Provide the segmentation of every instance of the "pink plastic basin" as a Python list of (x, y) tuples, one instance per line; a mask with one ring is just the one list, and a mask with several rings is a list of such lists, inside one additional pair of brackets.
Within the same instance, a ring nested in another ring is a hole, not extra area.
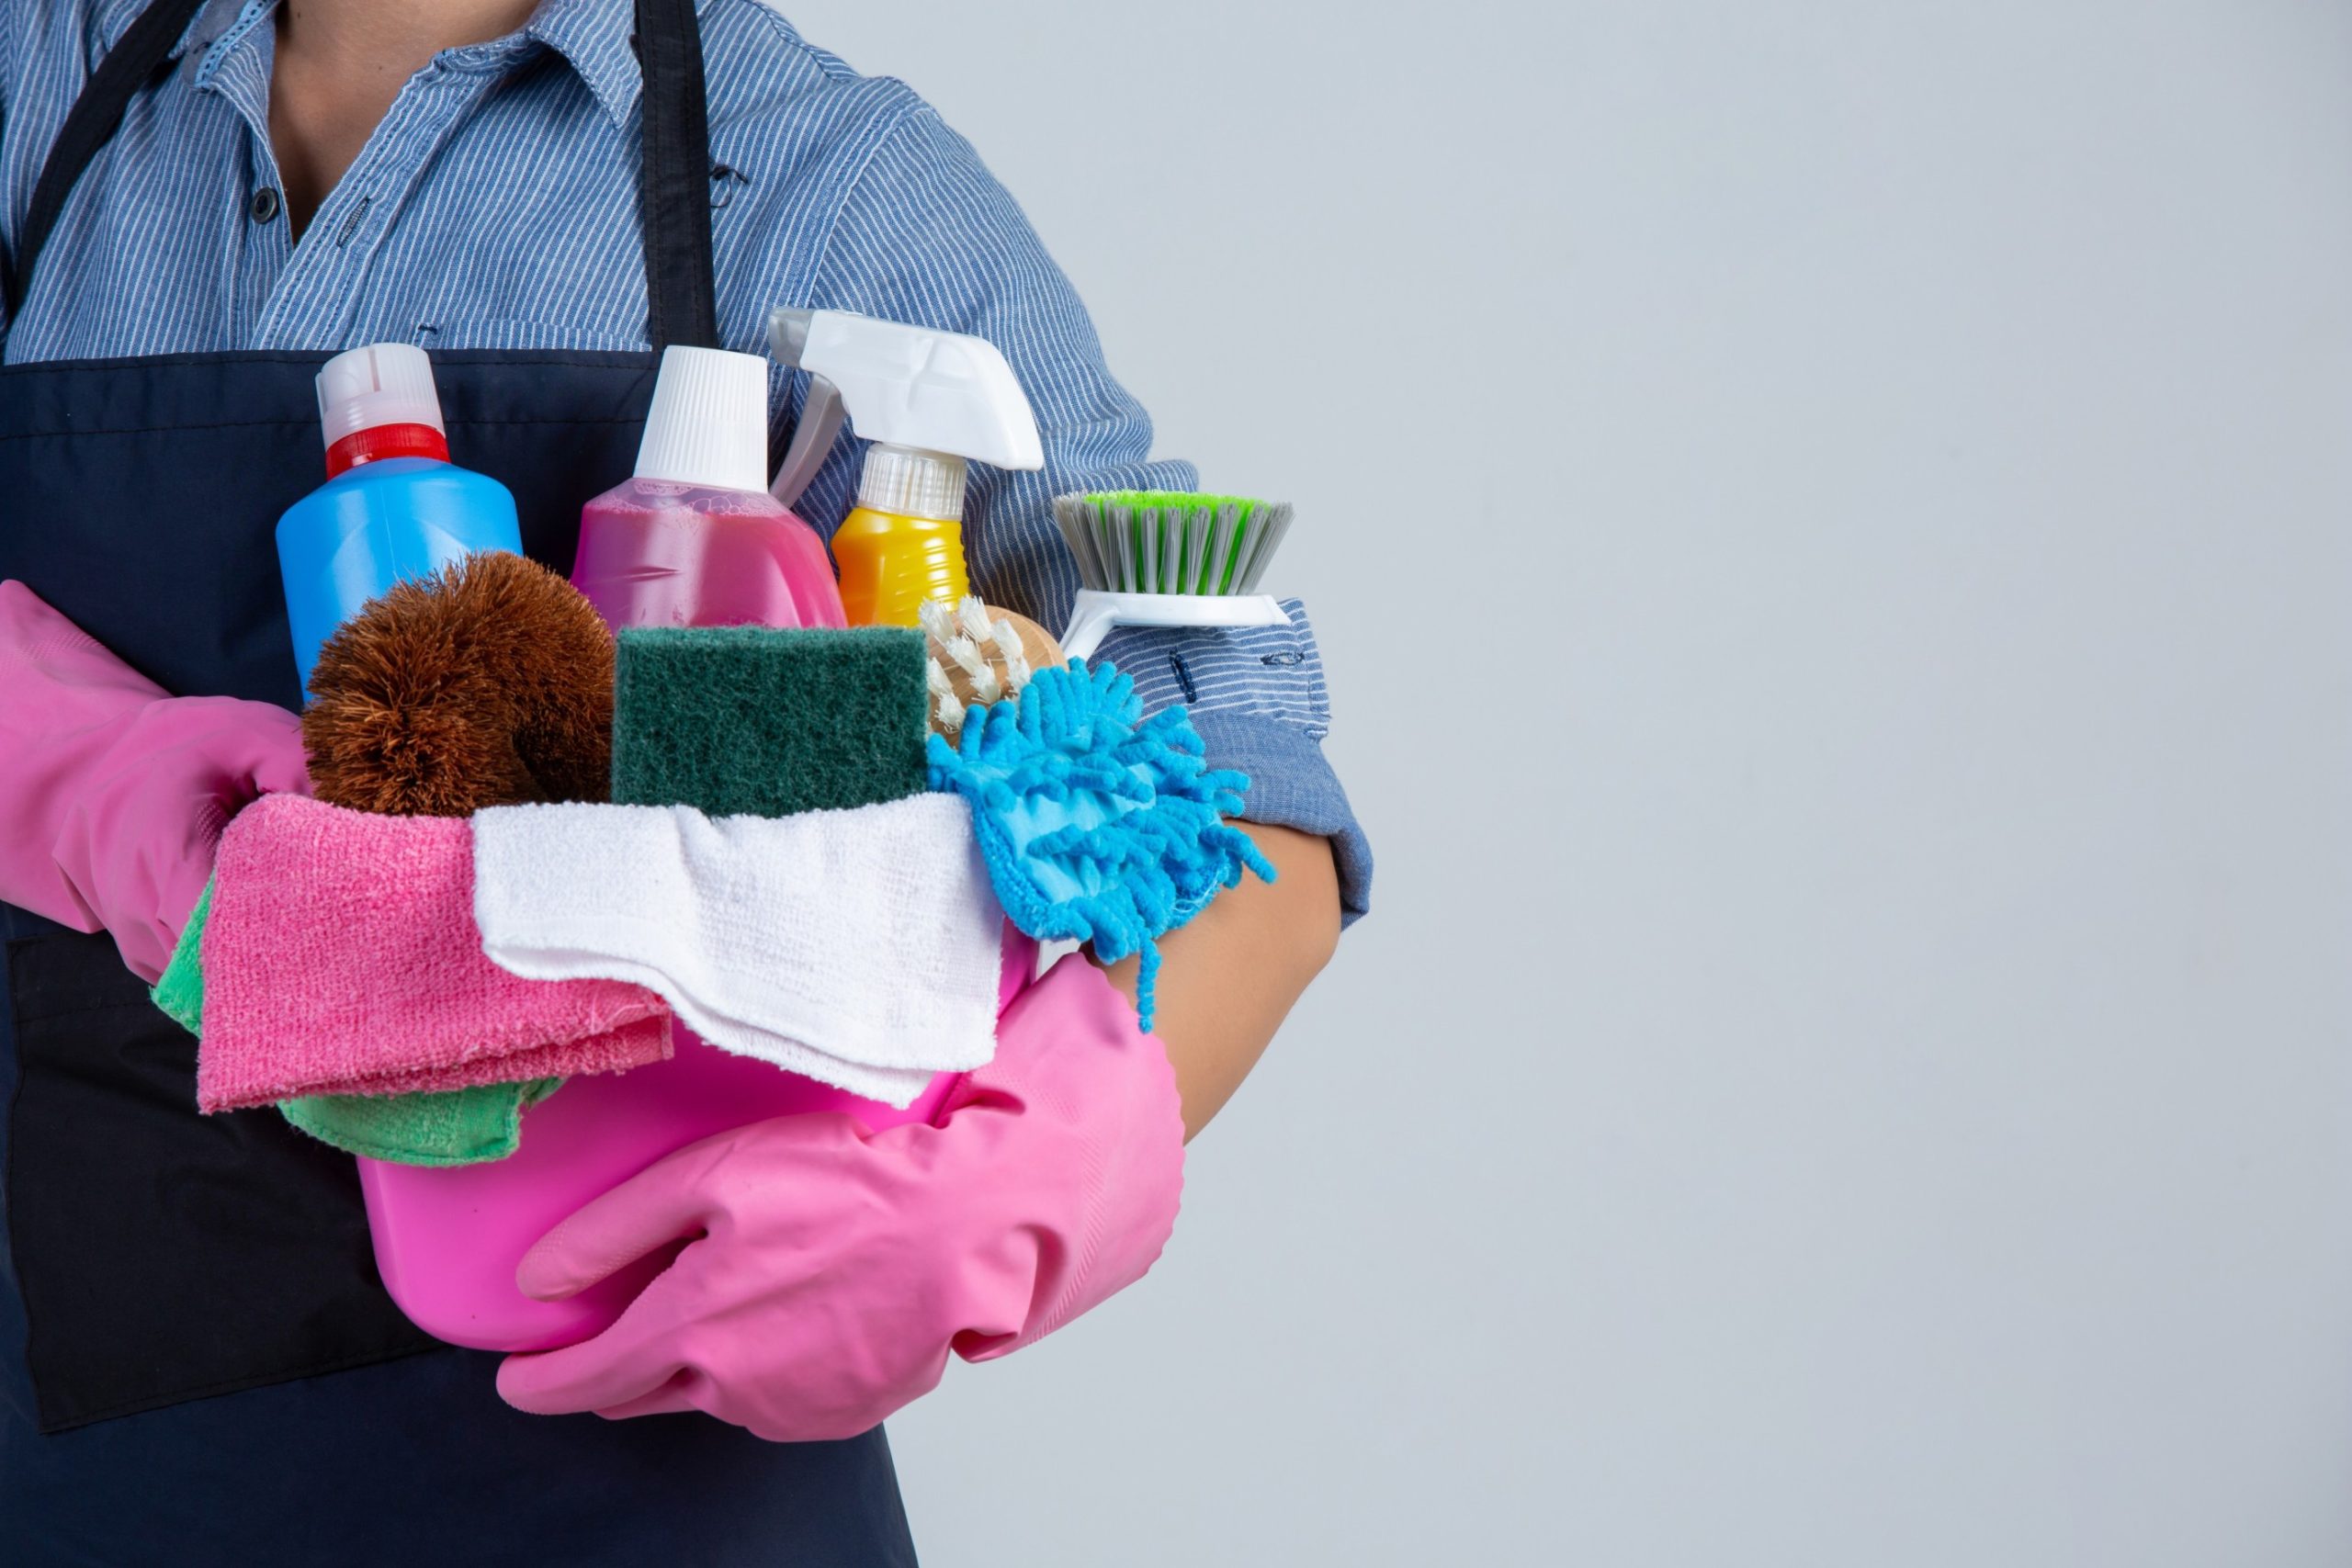
[(514, 1269), (525, 1253), (560, 1221), (675, 1149), (733, 1127), (786, 1114), (844, 1111), (873, 1130), (933, 1117), (956, 1075), (942, 1075), (905, 1111), (865, 1100), (763, 1062), (721, 1052), (676, 1024), (674, 1057), (622, 1074), (576, 1077), (523, 1115), (519, 1151), (503, 1161), (450, 1168), (424, 1168), (361, 1158), (357, 1163), (379, 1272), (395, 1303), (420, 1328), (452, 1344), (503, 1351), (545, 1349), (582, 1341), (610, 1325), (672, 1255), (661, 1252), (571, 1299), (545, 1303), (524, 1296), (514, 1284)]
[(677, 1056), (631, 1072), (574, 1079), (522, 1114), (522, 1146), (506, 1159), (440, 1171), (362, 1158), (359, 1178), (384, 1288), (425, 1334), (478, 1349), (552, 1349), (603, 1332), (672, 1258), (660, 1252), (566, 1301), (537, 1303), (515, 1287), (515, 1265), (557, 1223), (675, 1149), (743, 1123), (827, 1109), (848, 1113), (874, 1130), (932, 1118), (956, 1075), (940, 1076), (902, 1111), (704, 1043), (677, 1024)]
[[(424, 1168), (361, 1158), (357, 1161), (379, 1271), (396, 1303), (420, 1328), (451, 1344), (503, 1351), (547, 1349), (579, 1342), (606, 1328), (673, 1254), (665, 1249), (565, 1302), (541, 1303), (522, 1295), (514, 1281), (522, 1257), (558, 1223), (669, 1153), (714, 1134), (774, 1117), (821, 1111), (844, 1111), (872, 1131), (933, 1118), (958, 1075), (942, 1074), (904, 1111), (858, 1097), (757, 1060), (721, 1052), (673, 1021), (673, 1058), (621, 1074), (576, 1077), (523, 1114), (519, 1151), (503, 1160), (456, 1168)], [(1038, 945), (1008, 923), (1004, 927), (999, 1014), (1035, 976)]]

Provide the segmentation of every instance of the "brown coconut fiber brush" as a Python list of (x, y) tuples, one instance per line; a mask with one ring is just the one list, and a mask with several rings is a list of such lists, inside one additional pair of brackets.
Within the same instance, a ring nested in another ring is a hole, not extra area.
[(554, 571), (513, 553), (489, 552), (472, 556), (424, 581), (402, 582), (368, 605), (328, 639), (313, 669), (301, 723), (315, 796), (347, 808), (393, 815), (463, 816), (496, 804), (608, 800), (615, 654), (612, 635), (587, 599)]

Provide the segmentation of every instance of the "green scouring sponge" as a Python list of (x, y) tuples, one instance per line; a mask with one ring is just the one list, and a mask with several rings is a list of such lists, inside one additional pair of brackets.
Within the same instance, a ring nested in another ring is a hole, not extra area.
[(640, 628), (621, 631), (617, 640), (612, 760), (615, 803), (692, 806), (710, 815), (784, 816), (815, 809), (845, 808), (918, 795), (926, 789), (928, 716), (925, 638), (915, 628), (791, 629), (742, 626), (717, 628)]

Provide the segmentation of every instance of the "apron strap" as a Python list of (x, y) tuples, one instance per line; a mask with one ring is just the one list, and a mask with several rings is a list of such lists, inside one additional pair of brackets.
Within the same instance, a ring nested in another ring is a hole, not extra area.
[(131, 98), (163, 65), (205, 0), (158, 0), (138, 17), (99, 64), (67, 116), (36, 183), (25, 221), (6, 276), (6, 299), (11, 317), (24, 298), (35, 263), (83, 170), (118, 129)]
[[(642, 75), (639, 197), (649, 307), (648, 337), (657, 352), (672, 344), (718, 346), (710, 226), (710, 175), (703, 60), (694, 0), (635, 0), (638, 47)], [(26, 297), (35, 264), (82, 173), (116, 131), (131, 99), (166, 62), (204, 0), (156, 0), (130, 26), (99, 64), (71, 109), (37, 180), (23, 229), (0, 282), (11, 316)]]
[(704, 62), (694, 0), (636, 0), (637, 39), (642, 83), (640, 96), (640, 216), (650, 310), (648, 336), (656, 353), (671, 344), (718, 348), (710, 213), (711, 160), (708, 146)]

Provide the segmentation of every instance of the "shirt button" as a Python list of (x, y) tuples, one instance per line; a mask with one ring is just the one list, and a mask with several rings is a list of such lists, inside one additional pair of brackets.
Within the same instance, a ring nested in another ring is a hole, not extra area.
[(281, 201), (279, 191), (271, 187), (262, 187), (254, 193), (249, 205), (251, 219), (257, 223), (266, 223), (274, 220), (280, 210)]

